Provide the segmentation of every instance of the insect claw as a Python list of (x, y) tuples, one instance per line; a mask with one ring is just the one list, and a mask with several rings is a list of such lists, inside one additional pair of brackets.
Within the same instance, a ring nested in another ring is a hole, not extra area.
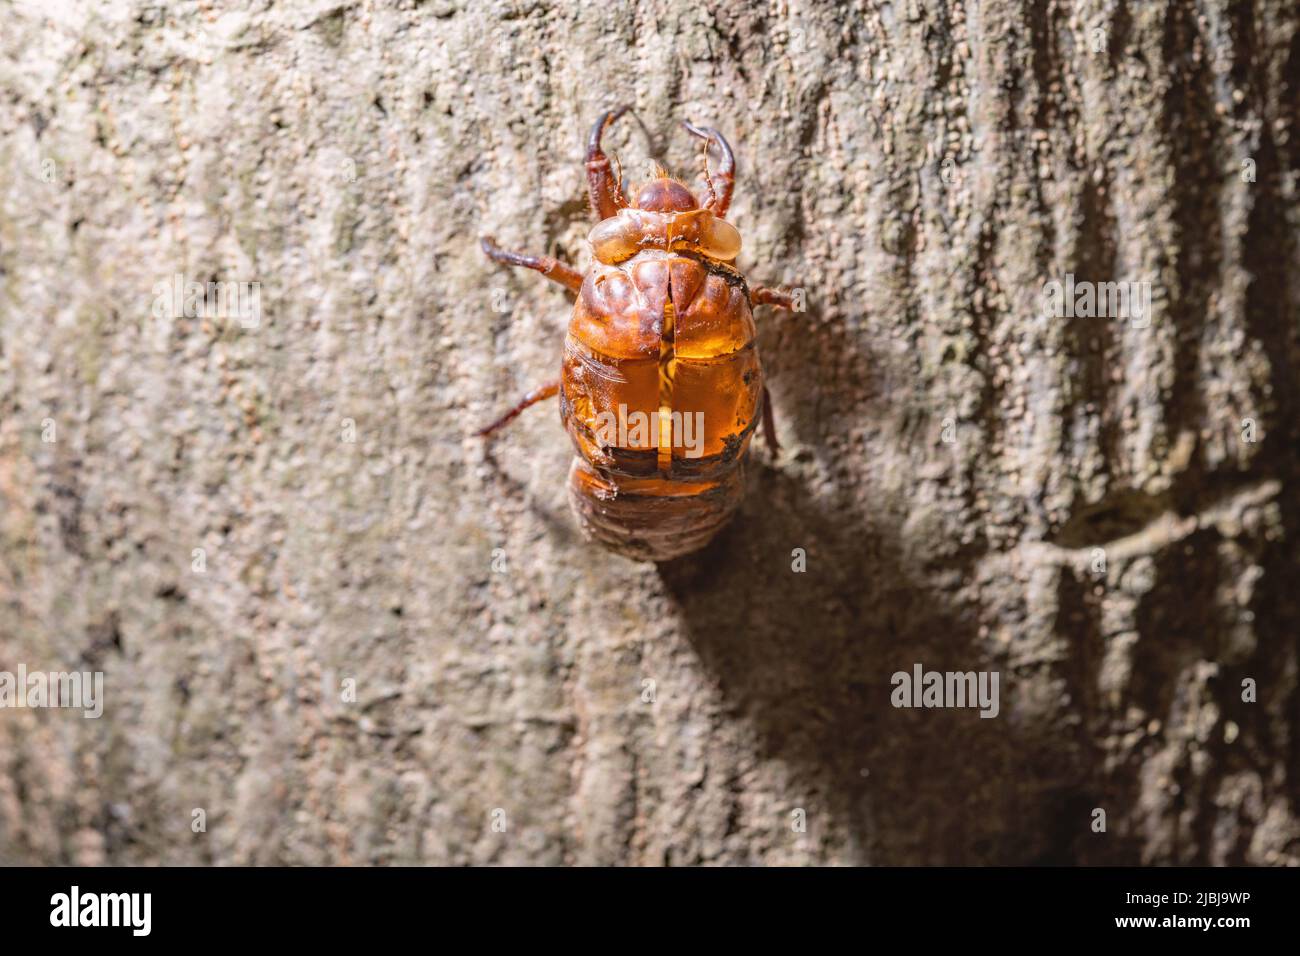
[[(732, 151), (725, 139), (717, 130), (709, 127), (697, 127), (687, 119), (681, 125), (692, 135), (705, 140), (704, 153), (705, 178), (711, 195), (707, 207), (719, 217), (725, 216), (730, 204), (734, 182), (735, 161)], [(720, 163), (715, 175), (720, 186), (714, 187), (715, 174), (710, 173), (708, 165), (708, 153), (710, 145), (716, 145), (720, 156)]]
[(614, 122), (631, 109), (630, 103), (603, 113), (591, 129), (588, 140), (586, 155), (586, 165), (590, 198), (593, 210), (599, 219), (609, 218), (626, 205), (610, 167), (610, 163), (601, 146), (602, 136)]

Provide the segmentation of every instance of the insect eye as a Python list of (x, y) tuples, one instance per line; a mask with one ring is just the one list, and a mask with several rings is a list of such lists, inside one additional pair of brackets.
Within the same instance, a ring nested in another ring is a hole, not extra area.
[(595, 226), (589, 234), (588, 239), (592, 246), (594, 254), (600, 261), (611, 264), (619, 262), (632, 256), (638, 251), (638, 241), (639, 230), (636, 224), (623, 217), (616, 216), (604, 220)]
[(700, 248), (703, 253), (713, 258), (721, 260), (734, 260), (741, 250), (741, 236), (736, 228), (723, 220), (714, 219), (701, 237)]

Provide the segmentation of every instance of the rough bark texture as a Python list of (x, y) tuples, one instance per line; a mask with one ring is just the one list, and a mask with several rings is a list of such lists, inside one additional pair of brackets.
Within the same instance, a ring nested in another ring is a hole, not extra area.
[[(519, 2), (166, 4), (0, 4), (0, 670), (91, 668), (107, 675), (103, 719), (54, 710), (0, 710), (0, 861), (55, 863), (1300, 863), (1298, 639), (1297, 356), (1300, 15), (1293, 0), (1027, 0), (578, 4)], [(569, 296), (536, 275), (492, 267), (475, 246), (479, 233), (586, 264), (581, 138), (601, 108), (632, 101), (649, 132), (620, 124), (608, 144), (638, 176), (653, 153), (684, 175), (698, 170), (697, 147), (672, 125), (685, 117), (724, 129), (740, 160), (735, 212), (752, 278), (806, 288), (806, 314), (759, 313), (761, 346), (787, 452), (776, 462), (756, 451), (741, 517), (703, 553), (661, 568), (612, 558), (580, 539), (564, 499), (570, 450), (553, 406), (528, 412), (488, 453), (471, 433), (556, 370)], [(892, 707), (892, 673), (925, 668), (1000, 672), (1000, 713)], [(1150, 281), (1152, 321), (1044, 317), (1044, 282)], [(261, 282), (261, 323), (154, 314), (155, 285), (185, 279)]]

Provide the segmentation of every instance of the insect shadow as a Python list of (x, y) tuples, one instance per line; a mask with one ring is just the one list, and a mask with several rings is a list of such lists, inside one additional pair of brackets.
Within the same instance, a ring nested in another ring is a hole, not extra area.
[[(982, 659), (977, 643), (978, 622), (952, 598), (908, 574), (899, 530), (863, 514), (848, 500), (815, 501), (802, 480), (753, 459), (745, 504), (729, 528), (701, 552), (659, 565), (661, 579), (679, 607), (691, 643), (731, 706), (755, 726), (766, 758), (784, 763), (791, 773), (791, 806), (804, 808), (812, 835), (818, 811), (827, 814), (837, 835), (819, 858), (854, 864), (988, 864), (1069, 862), (1083, 812), (1076, 787), (1062, 792), (1041, 767), (1042, 747), (1026, 745), (1009, 714), (982, 720), (977, 709), (900, 709), (891, 704), (892, 675), (921, 663), (926, 670), (977, 671), (997, 666)], [(807, 571), (793, 571), (796, 547), (806, 553)]]

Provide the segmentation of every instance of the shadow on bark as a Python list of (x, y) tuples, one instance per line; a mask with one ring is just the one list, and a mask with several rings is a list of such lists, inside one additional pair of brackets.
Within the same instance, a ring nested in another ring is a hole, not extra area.
[[(693, 645), (734, 709), (757, 727), (766, 757), (791, 768), (791, 808), (805, 806), (811, 834), (819, 810), (850, 835), (834, 858), (854, 864), (951, 864), (1070, 863), (1077, 834), (1085, 827), (1090, 802), (1080, 782), (1089, 776), (1073, 747), (1051, 747), (1045, 728), (1020, 727), (1007, 709), (1009, 672), (1001, 663), (986, 658), (973, 617), (944, 594), (904, 576), (896, 529), (880, 531), (868, 517), (848, 511), (820, 512), (799, 481), (756, 463), (749, 494), (738, 520), (705, 551), (659, 567), (662, 578), (679, 606)], [(918, 663), (932, 671), (1000, 670), (1002, 712), (997, 719), (981, 719), (976, 709), (898, 709), (891, 705), (891, 675)], [(791, 550), (806, 548), (808, 571), (792, 572)]]

